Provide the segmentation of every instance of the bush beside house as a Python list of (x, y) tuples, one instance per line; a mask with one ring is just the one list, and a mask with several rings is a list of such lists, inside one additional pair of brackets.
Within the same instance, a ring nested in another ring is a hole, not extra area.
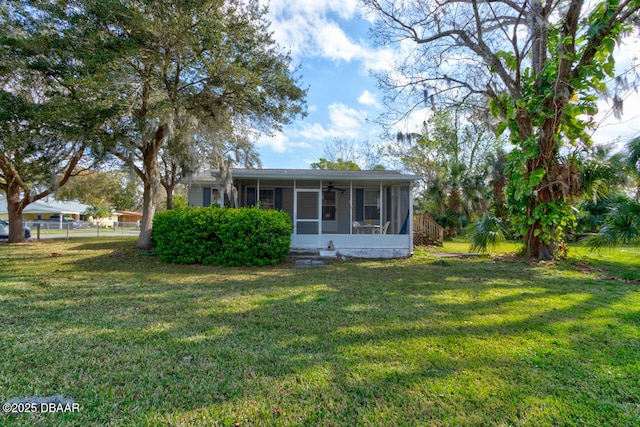
[(256, 266), (274, 265), (285, 260), (290, 248), (290, 241), (293, 225), (289, 215), (280, 211), (251, 208), (234, 209), (211, 207), (207, 208), (190, 208), (160, 212), (155, 215), (153, 223), (153, 237), (161, 261), (170, 263), (185, 264), (201, 263), (207, 265), (236, 266)]

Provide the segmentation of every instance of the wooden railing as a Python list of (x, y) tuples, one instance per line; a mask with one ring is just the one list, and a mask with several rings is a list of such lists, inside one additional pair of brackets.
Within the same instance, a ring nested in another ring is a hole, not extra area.
[(413, 240), (414, 246), (436, 245), (441, 246), (443, 243), (445, 233), (445, 229), (437, 223), (427, 214), (413, 214)]

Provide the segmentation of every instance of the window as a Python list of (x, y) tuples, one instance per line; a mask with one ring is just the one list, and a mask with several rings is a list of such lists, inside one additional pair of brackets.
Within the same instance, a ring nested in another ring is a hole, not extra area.
[(380, 220), (379, 203), (379, 190), (364, 190), (364, 220)]
[[(283, 209), (283, 188), (261, 188), (259, 193), (260, 209)], [(257, 203), (256, 197), (257, 191), (256, 187), (247, 187), (246, 192), (246, 206), (255, 206)]]
[(263, 209), (274, 209), (274, 190), (272, 189), (260, 189), (260, 208)]
[(331, 221), (335, 220), (336, 208), (336, 191), (328, 191), (323, 193), (322, 212), (322, 219), (326, 221)]

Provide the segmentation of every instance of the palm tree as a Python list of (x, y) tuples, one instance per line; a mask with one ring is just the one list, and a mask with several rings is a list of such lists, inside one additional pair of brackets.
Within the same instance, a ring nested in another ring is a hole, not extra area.
[(486, 252), (488, 248), (495, 248), (498, 244), (503, 242), (506, 240), (504, 222), (499, 218), (488, 214), (472, 224), (468, 228), (468, 236), (471, 242), (471, 251), (476, 252)]
[(94, 204), (89, 207), (85, 210), (85, 215), (93, 217), (94, 221), (98, 223), (98, 224), (102, 224), (102, 220), (107, 217), (111, 214), (111, 209), (107, 205), (103, 203)]
[(625, 163), (622, 159), (626, 158), (626, 168), (627, 176), (632, 179), (635, 190), (635, 199), (624, 195), (620, 196), (611, 204), (611, 208), (604, 218), (603, 225), (597, 234), (589, 238), (588, 244), (594, 249), (632, 243), (640, 238), (640, 136), (629, 141), (626, 145), (624, 154), (616, 162), (612, 162), (617, 176), (626, 170), (622, 167)]
[(591, 236), (588, 240), (589, 246), (593, 249), (600, 249), (604, 247), (616, 246), (622, 244), (630, 244), (640, 238), (640, 201), (629, 198), (622, 198), (618, 202), (610, 211), (605, 218), (604, 224), (596, 235)]
[(505, 174), (505, 170), (507, 163), (507, 154), (502, 147), (498, 147), (495, 153), (491, 152), (486, 156), (485, 160), (486, 170), (489, 177), (489, 183), (491, 187), (493, 196), (491, 206), (494, 213), (495, 217), (499, 218), (504, 221), (507, 215), (507, 211), (504, 194), (507, 183), (507, 178)]
[(627, 159), (627, 163), (628, 169), (631, 173), (632, 179), (634, 180), (636, 201), (640, 199), (640, 137), (636, 137), (628, 142), (626, 146), (626, 150), (628, 155)]

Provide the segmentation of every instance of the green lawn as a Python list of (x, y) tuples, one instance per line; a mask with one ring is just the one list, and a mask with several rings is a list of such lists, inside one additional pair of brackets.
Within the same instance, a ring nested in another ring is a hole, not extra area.
[(0, 243), (0, 399), (63, 394), (81, 405), (80, 413), (0, 416), (0, 425), (47, 426), (235, 426), (350, 426), (640, 426), (640, 248), (630, 248), (592, 254), (582, 247), (574, 250), (568, 263), (536, 263), (488, 258), (436, 260), (433, 255), (420, 252), (408, 260), (336, 262), (323, 269), (293, 269), (290, 264), (271, 268), (225, 268), (165, 265), (134, 250), (132, 237), (39, 241), (15, 246)]

